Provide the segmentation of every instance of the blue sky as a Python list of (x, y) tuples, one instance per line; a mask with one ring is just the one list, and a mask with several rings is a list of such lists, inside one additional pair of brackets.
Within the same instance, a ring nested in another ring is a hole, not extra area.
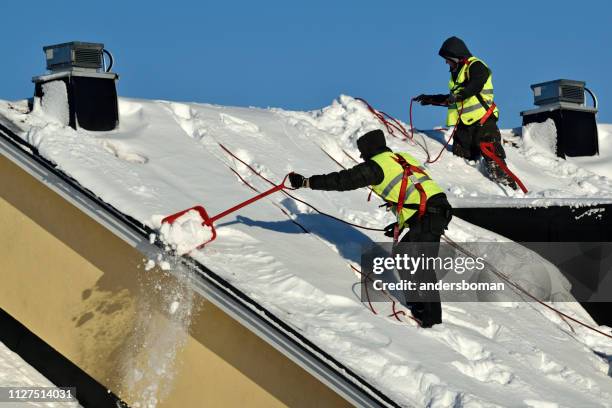
[[(448, 70), (437, 52), (443, 40), (452, 34), (463, 38), (473, 53), (486, 61), (493, 70), (497, 102), (501, 110), (501, 127), (520, 126), (520, 111), (533, 107), (529, 84), (559, 78), (584, 80), (598, 95), (600, 102), (599, 122), (612, 123), (612, 88), (609, 83), (612, 60), (612, 6), (606, 1), (556, 2), (521, 1), (473, 3), (472, 8), (465, 2), (436, 2), (336, 0), (280, 1), (147, 1), (98, 1), (4, 2), (1, 9), (4, 17), (0, 30), (3, 34), (2, 99), (19, 99), (32, 95), (31, 77), (44, 72), (43, 45), (74, 40), (103, 42), (116, 58), (115, 71), (122, 75), (117, 87), (121, 96), (189, 101), (242, 106), (278, 107), (297, 110), (317, 109), (330, 104), (339, 94), (363, 97), (382, 110), (407, 121), (409, 97), (422, 93), (446, 93)], [(415, 126), (424, 129), (443, 124), (445, 114), (442, 108), (418, 107), (415, 111)]]

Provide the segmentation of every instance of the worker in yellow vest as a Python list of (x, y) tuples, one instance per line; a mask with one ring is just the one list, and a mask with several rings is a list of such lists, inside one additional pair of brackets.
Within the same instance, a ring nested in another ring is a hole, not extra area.
[[(291, 173), (289, 177), (292, 188), (310, 188), (316, 190), (348, 191), (368, 186), (385, 201), (388, 209), (395, 213), (397, 221), (385, 228), (385, 234), (397, 241), (402, 230), (408, 226), (408, 232), (402, 237), (401, 242), (410, 242), (412, 250), (417, 251), (427, 257), (437, 257), (440, 240), (452, 217), (452, 210), (443, 190), (427, 173), (418, 161), (407, 152), (394, 153), (386, 145), (384, 133), (380, 130), (375, 130), (365, 134), (357, 140), (357, 146), (364, 161), (349, 169), (322, 175), (315, 175), (308, 178), (296, 173)], [(442, 317), (439, 293), (430, 291), (424, 294), (405, 292), (406, 298), (414, 316), (421, 321), (422, 327), (429, 327), (442, 322)], [(436, 282), (435, 270), (430, 270), (423, 268), (410, 277), (406, 270), (399, 270), (401, 279), (421, 282)], [(420, 246), (417, 243), (429, 243)]]
[[(483, 61), (473, 56), (463, 41), (457, 37), (449, 37), (441, 46), (439, 54), (450, 67), (449, 94), (430, 95), (422, 94), (414, 99), (424, 105), (433, 105), (444, 106), (448, 107), (447, 120), (447, 126), (456, 126), (452, 150), (453, 154), (469, 160), (478, 160), (487, 147), (505, 165), (505, 152), (501, 143), (501, 135), (497, 125), (499, 111), (494, 101), (494, 92), (492, 80), (492, 72)], [(517, 183), (507, 174), (503, 170), (497, 162), (485, 154), (484, 159), (485, 171), (492, 180), (517, 189)]]

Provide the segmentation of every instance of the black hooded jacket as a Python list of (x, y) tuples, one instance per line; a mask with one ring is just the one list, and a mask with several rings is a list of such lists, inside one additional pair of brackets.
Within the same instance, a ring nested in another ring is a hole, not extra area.
[[(464, 84), (464, 89), (457, 94), (457, 100), (463, 100), (475, 95), (481, 91), (489, 76), (489, 70), (482, 62), (473, 62), (469, 68), (469, 79)], [(458, 66), (455, 70), (451, 70), (451, 74), (455, 80), (464, 63), (464, 60), (472, 56), (471, 52), (460, 38), (454, 36), (445, 40), (439, 51), (439, 55), (444, 58), (452, 59), (458, 62)]]
[(368, 186), (380, 184), (384, 179), (384, 174), (382, 168), (375, 162), (369, 159), (364, 162), (356, 165), (352, 168), (322, 175), (314, 175), (309, 178), (309, 184), (310, 188), (315, 190), (342, 191), (353, 190)]

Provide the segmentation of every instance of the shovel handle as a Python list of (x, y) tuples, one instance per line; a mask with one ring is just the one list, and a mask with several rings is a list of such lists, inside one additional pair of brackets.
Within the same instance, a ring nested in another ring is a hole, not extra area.
[(284, 178), (280, 184), (275, 186), (270, 189), (263, 192), (258, 195), (251, 198), (224, 211), (223, 212), (212, 217), (208, 220), (207, 224), (210, 225), (219, 219), (224, 217), (246, 206), (267, 196), (276, 192), (291, 187), (284, 185), (289, 175), (288, 173)]

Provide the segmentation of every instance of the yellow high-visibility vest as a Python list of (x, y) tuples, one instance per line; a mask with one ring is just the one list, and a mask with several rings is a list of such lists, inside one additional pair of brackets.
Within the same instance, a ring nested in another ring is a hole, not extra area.
[[(494, 100), (494, 96), (492, 78), (492, 74), (489, 69), (489, 75), (480, 93), (457, 103), (449, 105), (447, 117), (447, 126), (455, 126), (458, 121), (459, 112), (461, 111), (461, 120), (465, 125), (470, 125), (478, 121), (483, 117)], [(456, 78), (451, 77), (449, 83), (450, 92), (455, 95), (463, 89), (463, 85), (469, 78), (469, 66), (476, 61), (483, 63), (488, 68), (483, 61), (475, 57), (470, 57), (467, 61), (461, 68)], [(496, 106), (493, 113), (496, 117), (500, 117)], [(478, 94), (482, 100), (479, 101)], [(482, 105), (484, 101), (486, 106)]]
[[(372, 186), (373, 191), (387, 202), (394, 204), (392, 208), (396, 216), (401, 229), (407, 220), (414, 215), (417, 210), (412, 208), (402, 208), (401, 214), (397, 214), (396, 207), (398, 201), (404, 170), (402, 166), (394, 160), (396, 154), (401, 156), (410, 164), (424, 171), (424, 169), (421, 165), (414, 157), (409, 154), (404, 152), (396, 153), (388, 151), (375, 155), (370, 159), (374, 161), (380, 166), (384, 174), (384, 179), (380, 184)], [(427, 198), (439, 193), (443, 193), (443, 189), (436, 183), (425, 173), (415, 173), (409, 177), (405, 197), (405, 204), (414, 204), (418, 205), (420, 202), (420, 195), (415, 186), (416, 182), (420, 183), (424, 190)]]

